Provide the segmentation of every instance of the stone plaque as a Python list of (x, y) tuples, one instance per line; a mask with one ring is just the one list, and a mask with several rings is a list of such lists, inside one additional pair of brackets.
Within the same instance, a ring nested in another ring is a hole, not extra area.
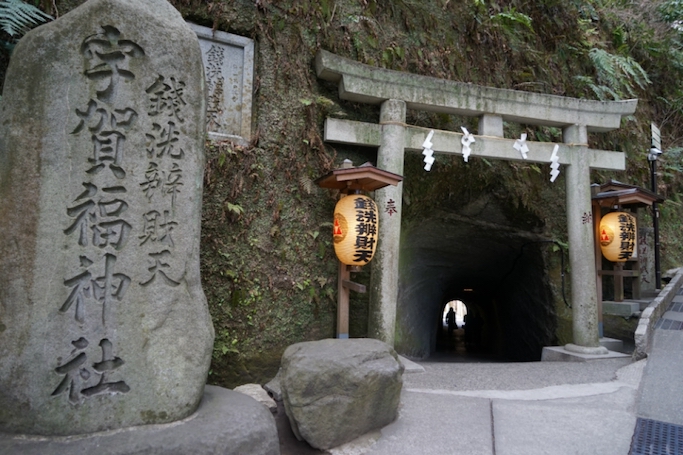
[(251, 123), (254, 53), (254, 43), (251, 39), (193, 24), (189, 24), (196, 33), (199, 39), (205, 71), (207, 90), (207, 130), (213, 139), (229, 139), (245, 145), (251, 138)]
[(0, 432), (52, 435), (80, 434), (135, 425), (170, 422), (187, 417), (196, 409), (203, 393), (213, 345), (213, 329), (199, 275), (200, 221), (204, 159), (205, 109), (203, 68), (197, 37), (167, 0), (91, 0), (70, 13), (27, 34), (16, 47), (8, 70), (0, 110)]

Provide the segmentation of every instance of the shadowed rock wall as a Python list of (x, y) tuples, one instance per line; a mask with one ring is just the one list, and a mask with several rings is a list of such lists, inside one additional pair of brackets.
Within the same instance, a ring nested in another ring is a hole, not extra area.
[(472, 217), (443, 212), (405, 227), (402, 240), (397, 323), (396, 350), (410, 356), (425, 357), (435, 351), (436, 337), (444, 305), (448, 300), (459, 299), (467, 303), (470, 314), (477, 313), (482, 317), (481, 348), (505, 360), (539, 360), (542, 346), (552, 343), (557, 323), (544, 257), (550, 249), (545, 239), (531, 232), (517, 229), (508, 221), (494, 202), (486, 201), (484, 210), (476, 217)]

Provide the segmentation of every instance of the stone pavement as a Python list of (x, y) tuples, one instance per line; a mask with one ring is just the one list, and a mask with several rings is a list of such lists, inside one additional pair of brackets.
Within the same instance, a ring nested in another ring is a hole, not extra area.
[(649, 353), (640, 388), (640, 393), (636, 404), (637, 426), (634, 437), (633, 455), (648, 454), (683, 454), (683, 296), (680, 289), (657, 324), (654, 331), (651, 353)]
[(334, 455), (418, 455), (440, 454), (489, 455), (586, 455), (628, 455), (636, 422), (636, 405), (640, 380), (647, 360), (632, 363), (629, 358), (579, 362), (477, 363), (424, 362), (408, 364), (408, 371), (424, 368), (425, 372), (406, 372), (399, 419), (377, 432), (330, 451)]
[(654, 331), (646, 359), (634, 362), (629, 358), (596, 359), (583, 362), (467, 363), (471, 359), (411, 362), (407, 359), (399, 418), (382, 430), (331, 451), (333, 455), (418, 455), (441, 454), (486, 455), (675, 455), (683, 454), (683, 303), (683, 290), (680, 279), (675, 278), (675, 294), (652, 327)]

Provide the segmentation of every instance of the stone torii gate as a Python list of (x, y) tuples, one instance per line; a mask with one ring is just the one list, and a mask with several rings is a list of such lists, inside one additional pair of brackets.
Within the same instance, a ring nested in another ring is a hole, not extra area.
[[(380, 122), (376, 124), (326, 118), (324, 138), (326, 142), (378, 147), (377, 168), (403, 175), (404, 151), (422, 151), (424, 142), (430, 130), (406, 124), (406, 109), (479, 117), (478, 134), (470, 148), (472, 156), (550, 164), (555, 143), (527, 142), (528, 152), (526, 160), (514, 146), (516, 140), (503, 138), (503, 121), (558, 127), (563, 129), (563, 144), (558, 144), (559, 163), (566, 179), (566, 197), (573, 321), (573, 342), (565, 346), (566, 350), (584, 354), (600, 355), (608, 353), (599, 343), (597, 294), (590, 184), (590, 169), (625, 170), (625, 155), (620, 152), (589, 149), (587, 132), (605, 132), (619, 128), (622, 117), (635, 113), (637, 100), (602, 102), (480, 86), (373, 67), (320, 50), (315, 62), (318, 78), (338, 83), (340, 98), (358, 103), (380, 104)], [(399, 247), (401, 223), (402, 184), (375, 191), (375, 200), (380, 208), (392, 203), (399, 211), (389, 216), (381, 211), (379, 243), (372, 267), (370, 294), (369, 335), (393, 345), (398, 293)], [(436, 153), (462, 154), (461, 140), (464, 134), (436, 130), (431, 140)]]

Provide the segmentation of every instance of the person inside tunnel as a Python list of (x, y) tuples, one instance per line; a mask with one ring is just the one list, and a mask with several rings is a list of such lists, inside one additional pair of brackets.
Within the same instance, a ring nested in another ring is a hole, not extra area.
[(446, 323), (448, 327), (448, 334), (450, 338), (453, 334), (453, 330), (458, 328), (456, 322), (456, 316), (455, 312), (452, 307), (451, 308), (450, 307), (446, 316)]

